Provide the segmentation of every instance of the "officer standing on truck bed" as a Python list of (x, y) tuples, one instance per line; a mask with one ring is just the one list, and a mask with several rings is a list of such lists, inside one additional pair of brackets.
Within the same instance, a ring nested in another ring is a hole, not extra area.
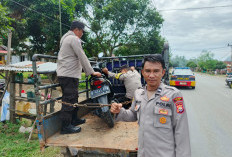
[(154, 55), (145, 57), (142, 66), (142, 74), (147, 84), (143, 89), (137, 89), (135, 93), (131, 108), (127, 110), (124, 109), (120, 103), (113, 103), (111, 107), (111, 112), (116, 114), (116, 121), (138, 121), (139, 126), (138, 153), (138, 157), (191, 157), (190, 143), (189, 134), (187, 115), (184, 102), (182, 95), (178, 89), (163, 84), (161, 80), (165, 73), (165, 69), (164, 61), (161, 55), (158, 54)]
[[(60, 50), (58, 55), (57, 70), (58, 81), (59, 81), (62, 91), (62, 101), (73, 104), (78, 102), (78, 86), (79, 80), (81, 77), (82, 67), (87, 76), (92, 75), (99, 77), (102, 75), (98, 72), (94, 72), (93, 68), (92, 68), (88, 59), (84, 52), (82, 47), (80, 38), (82, 37), (85, 25), (81, 22), (77, 21), (73, 21), (69, 31), (61, 38), (60, 45)], [(61, 134), (77, 133), (81, 131), (81, 127), (75, 126), (85, 123), (85, 119), (79, 119), (77, 116), (78, 107), (69, 106), (62, 104), (60, 115), (62, 122)]]
[[(120, 69), (121, 72), (116, 74), (117, 73), (109, 72), (107, 68), (103, 68), (102, 71), (107, 74), (108, 74), (109, 77), (121, 80), (123, 81), (126, 89), (126, 95), (117, 99), (120, 103), (128, 101), (132, 101), (132, 98), (133, 100), (135, 90), (142, 87), (141, 82), (141, 76), (139, 72), (133, 67), (128, 67), (128, 65), (122, 65)], [(124, 107), (130, 107), (130, 105), (128, 105)]]

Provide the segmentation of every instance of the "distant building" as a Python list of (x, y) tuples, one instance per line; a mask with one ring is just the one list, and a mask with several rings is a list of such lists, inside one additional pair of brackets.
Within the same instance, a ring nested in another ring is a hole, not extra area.
[(225, 59), (224, 63), (229, 64), (231, 65), (232, 63), (231, 56), (229, 56)]
[(231, 61), (222, 61), (227, 65), (231, 65)]
[[(27, 54), (26, 53), (22, 53), (19, 57), (19, 55), (14, 55), (14, 51), (11, 57), (11, 64), (12, 64), (24, 61), (30, 61), (30, 60)], [(0, 47), (0, 64), (5, 64), (6, 60), (7, 60), (7, 47), (3, 45), (1, 46)], [(4, 61), (5, 59), (5, 62)]]
[(6, 47), (2, 45), (1, 47), (0, 45), (0, 65), (5, 65), (6, 63), (7, 47), (6, 49)]
[(229, 74), (227, 73), (232, 73), (232, 63), (230, 55), (224, 62), (224, 64), (225, 62), (227, 66), (226, 67), (226, 73)]
[(11, 60), (11, 64), (12, 64), (25, 61), (30, 61), (30, 60), (29, 56), (25, 53), (23, 53), (19, 56), (20, 55), (12, 55)]

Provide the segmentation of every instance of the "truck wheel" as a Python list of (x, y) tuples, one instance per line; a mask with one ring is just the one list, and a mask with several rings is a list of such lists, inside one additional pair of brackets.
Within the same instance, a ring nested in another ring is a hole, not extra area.
[(61, 147), (61, 154), (65, 157), (71, 157), (71, 154), (68, 148), (64, 147)]
[[(114, 122), (112, 114), (111, 116), (110, 108), (107, 106), (105, 106), (103, 107), (98, 110), (101, 118), (103, 119), (110, 128), (114, 127)], [(107, 95), (103, 95), (103, 96), (97, 98), (97, 101), (100, 103), (104, 104), (108, 104), (108, 97)]]
[(195, 85), (194, 87), (191, 88), (194, 89), (195, 89)]

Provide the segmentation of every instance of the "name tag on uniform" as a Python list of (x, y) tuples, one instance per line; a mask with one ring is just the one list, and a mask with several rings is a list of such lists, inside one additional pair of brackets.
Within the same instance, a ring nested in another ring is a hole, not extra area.
[(159, 114), (168, 115), (168, 110), (166, 109), (159, 109)]
[(169, 108), (171, 107), (171, 104), (164, 102), (156, 102), (156, 106), (157, 105)]
[(164, 96), (160, 98), (160, 100), (165, 101), (169, 101), (169, 98), (166, 96)]

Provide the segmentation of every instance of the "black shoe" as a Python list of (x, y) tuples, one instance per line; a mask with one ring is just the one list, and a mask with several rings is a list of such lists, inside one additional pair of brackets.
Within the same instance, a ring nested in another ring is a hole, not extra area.
[(61, 132), (59, 133), (63, 134), (67, 134), (78, 133), (81, 131), (81, 127), (75, 126), (74, 126), (70, 124), (70, 125), (62, 127)]
[(72, 121), (71, 124), (75, 126), (82, 124), (83, 124), (87, 121), (84, 119), (76, 119)]

